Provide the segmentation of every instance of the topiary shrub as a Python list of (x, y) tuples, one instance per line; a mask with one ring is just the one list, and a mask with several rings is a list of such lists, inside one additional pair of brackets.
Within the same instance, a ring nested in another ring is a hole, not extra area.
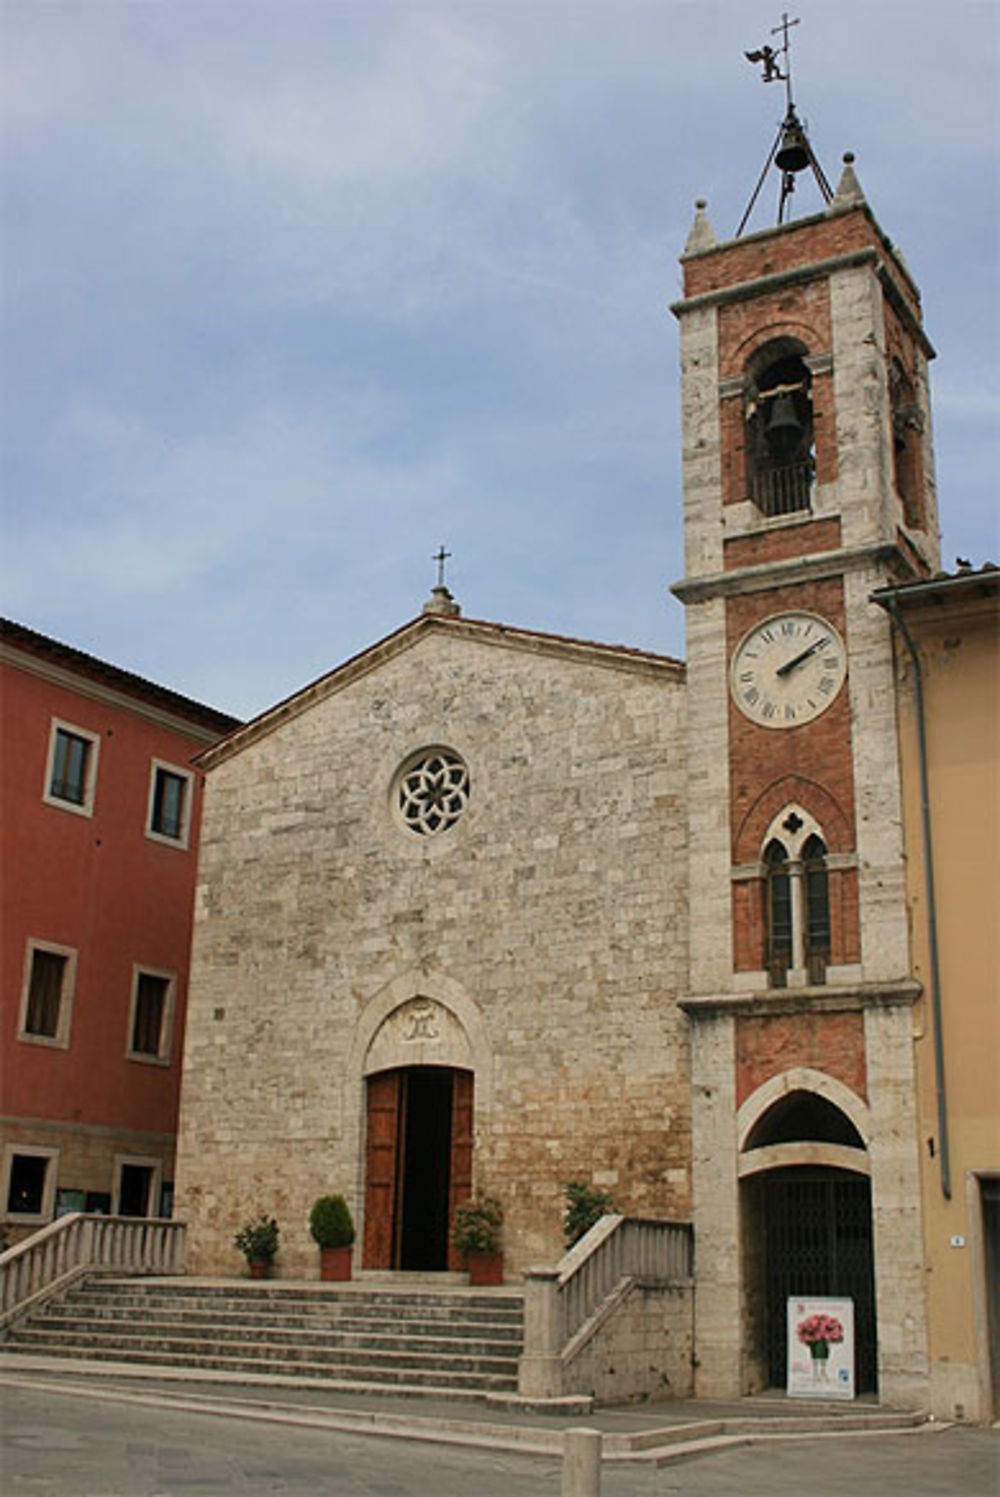
[(565, 1184), (564, 1191), (566, 1202), (563, 1219), (563, 1233), (567, 1248), (572, 1247), (603, 1215), (615, 1211), (614, 1203), (609, 1194), (585, 1182), (573, 1181)]
[(309, 1219), (310, 1233), (321, 1248), (349, 1247), (354, 1242), (355, 1230), (350, 1210), (342, 1194), (320, 1196), (312, 1206)]

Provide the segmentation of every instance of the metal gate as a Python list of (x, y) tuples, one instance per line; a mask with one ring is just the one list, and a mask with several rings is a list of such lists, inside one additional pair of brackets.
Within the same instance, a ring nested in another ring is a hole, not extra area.
[(857, 1392), (877, 1392), (876, 1322), (870, 1184), (867, 1177), (831, 1168), (785, 1168), (755, 1176), (746, 1182), (755, 1197), (751, 1219), (763, 1236), (755, 1255), (760, 1266), (764, 1304), (763, 1331), (766, 1342), (765, 1357), (771, 1386), (784, 1387), (787, 1375), (787, 1299), (792, 1296), (848, 1296), (854, 1300)]

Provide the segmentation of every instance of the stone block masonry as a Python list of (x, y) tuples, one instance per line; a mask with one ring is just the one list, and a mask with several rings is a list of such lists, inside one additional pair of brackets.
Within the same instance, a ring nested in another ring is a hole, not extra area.
[[(690, 1214), (687, 1030), (675, 1000), (685, 981), (687, 881), (682, 671), (673, 661), (534, 638), (527, 644), (464, 623), (436, 621), (369, 671), (329, 680), (300, 710), (208, 770), (179, 1151), (178, 1212), (190, 1222), (188, 1265), (196, 1272), (234, 1272), (233, 1231), (261, 1210), (282, 1221), (281, 1274), (315, 1273), (316, 1255), (305, 1225), (311, 1200), (326, 1190), (344, 1190), (358, 1221), (365, 1202), (365, 1082), (372, 1070), (407, 1059), (474, 1070), (473, 1185), (499, 1196), (504, 1206), (507, 1271), (559, 1255), (563, 1183), (575, 1177), (598, 1180), (623, 1211), (683, 1219)], [(451, 829), (427, 838), (401, 825), (389, 795), (397, 769), (415, 750), (434, 745), (451, 748), (469, 767), (468, 808)]]

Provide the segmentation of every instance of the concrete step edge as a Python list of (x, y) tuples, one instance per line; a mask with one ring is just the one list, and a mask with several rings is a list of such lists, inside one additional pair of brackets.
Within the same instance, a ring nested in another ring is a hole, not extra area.
[(214, 1338), (222, 1342), (243, 1340), (254, 1344), (331, 1346), (355, 1349), (391, 1350), (396, 1347), (426, 1354), (465, 1356), (483, 1354), (494, 1356), (519, 1356), (522, 1342), (517, 1338), (416, 1333), (403, 1330), (393, 1333), (384, 1330), (344, 1329), (336, 1325), (324, 1327), (277, 1326), (242, 1322), (221, 1324), (171, 1320), (135, 1321), (117, 1317), (99, 1319), (51, 1316), (43, 1320), (35, 1318), (13, 1329), (12, 1340), (41, 1339), (56, 1342), (75, 1337), (133, 1340), (141, 1338), (201, 1342)]
[(115, 1356), (116, 1348), (105, 1351), (92, 1347), (59, 1354), (37, 1349), (19, 1354), (5, 1344), (5, 1352), (15, 1363), (23, 1357), (25, 1364), (32, 1360), (65, 1365), (67, 1369), (91, 1362), (112, 1364), (127, 1376), (131, 1369), (173, 1368), (181, 1375), (188, 1371), (197, 1379), (207, 1372), (228, 1375), (228, 1381), (241, 1381), (248, 1375), (264, 1380), (288, 1378), (294, 1383), (302, 1379), (326, 1387), (341, 1386), (355, 1391), (367, 1388), (384, 1394), (410, 1388), (434, 1388), (442, 1398), (451, 1398), (466, 1390), (481, 1393), (512, 1390), (517, 1383), (513, 1371), (466, 1371), (455, 1374), (447, 1381), (430, 1381), (441, 1369), (406, 1366), (375, 1368), (368, 1364), (354, 1369), (341, 1363), (295, 1363), (281, 1362), (269, 1365), (264, 1358), (216, 1357), (195, 1357), (134, 1350), (129, 1358)]
[(497, 1357), (479, 1358), (433, 1357), (382, 1352), (371, 1355), (346, 1353), (341, 1348), (330, 1348), (328, 1358), (323, 1357), (323, 1348), (307, 1348), (310, 1354), (300, 1358), (286, 1355), (290, 1348), (259, 1348), (250, 1343), (236, 1343), (210, 1352), (183, 1342), (154, 1341), (152, 1345), (126, 1345), (112, 1340), (100, 1341), (88, 1336), (69, 1346), (44, 1341), (8, 1342), (5, 1349), (17, 1356), (19, 1345), (30, 1348), (31, 1354), (72, 1357), (89, 1354), (105, 1358), (110, 1354), (118, 1354), (123, 1361), (131, 1358), (147, 1360), (156, 1357), (200, 1365), (231, 1363), (329, 1367), (366, 1370), (373, 1374), (405, 1371), (414, 1376), (451, 1369), (456, 1377), (492, 1377), (509, 1379), (516, 1377), (517, 1359)]

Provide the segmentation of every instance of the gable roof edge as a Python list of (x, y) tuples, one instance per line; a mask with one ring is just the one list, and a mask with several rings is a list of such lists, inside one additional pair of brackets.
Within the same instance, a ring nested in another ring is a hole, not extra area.
[(350, 685), (409, 648), (429, 633), (455, 633), (487, 644), (561, 656), (611, 668), (637, 670), (682, 681), (686, 673), (683, 662), (632, 647), (602, 644), (465, 617), (423, 613), (248, 721), (198, 756), (196, 763), (207, 772), (246, 749), (329, 696)]

